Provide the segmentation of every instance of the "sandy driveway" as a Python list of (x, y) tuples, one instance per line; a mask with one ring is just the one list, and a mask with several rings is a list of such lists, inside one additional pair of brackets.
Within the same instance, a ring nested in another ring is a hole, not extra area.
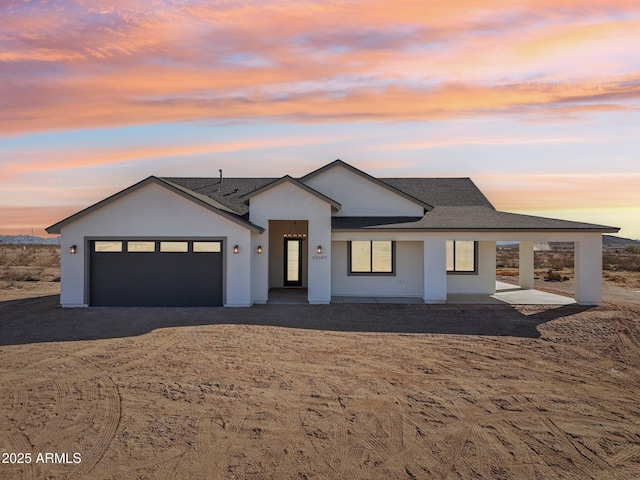
[[(0, 302), (0, 453), (32, 453), (31, 464), (0, 464), (0, 479), (363, 479), (483, 478), (500, 479), (573, 478), (640, 479), (640, 303), (616, 302), (596, 308), (560, 307), (386, 305), (262, 306), (249, 309), (59, 309), (52, 297)], [(35, 462), (38, 453), (68, 453), (67, 463)], [(80, 462), (74, 463), (73, 453), (80, 453)]]

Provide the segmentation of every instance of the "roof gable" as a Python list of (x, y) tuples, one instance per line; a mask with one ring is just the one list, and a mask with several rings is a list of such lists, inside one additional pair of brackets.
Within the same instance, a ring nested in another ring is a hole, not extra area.
[(104, 207), (150, 184), (155, 184), (163, 187), (203, 207), (255, 232), (263, 232), (262, 228), (253, 224), (230, 209), (209, 197), (199, 194), (174, 183), (152, 176), (151, 176), (115, 194), (76, 213), (45, 229), (49, 234), (59, 234), (61, 229), (65, 226), (74, 222), (87, 215), (91, 214)]
[(334, 168), (339, 167), (343, 168), (355, 174), (368, 181), (408, 200), (422, 207), (426, 210), (431, 210), (433, 206), (411, 195), (406, 192), (399, 189), (380, 179), (374, 177), (366, 173), (339, 159), (338, 159), (300, 178), (301, 182), (306, 183), (310, 180)]
[(251, 198), (266, 192), (285, 183), (289, 183), (331, 205), (335, 210), (339, 210), (341, 208), (341, 204), (299, 181), (287, 175), (286, 175), (278, 179), (259, 188), (240, 197), (241, 200), (247, 201)]

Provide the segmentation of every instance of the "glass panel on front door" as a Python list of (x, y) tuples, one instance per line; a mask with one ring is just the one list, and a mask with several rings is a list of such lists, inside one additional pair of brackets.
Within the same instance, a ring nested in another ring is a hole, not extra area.
[(301, 269), (302, 265), (302, 256), (301, 239), (285, 239), (284, 250), (285, 255), (284, 276), (284, 286), (302, 286), (302, 281)]

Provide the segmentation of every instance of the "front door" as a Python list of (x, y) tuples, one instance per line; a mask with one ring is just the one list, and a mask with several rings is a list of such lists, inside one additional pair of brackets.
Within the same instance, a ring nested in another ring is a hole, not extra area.
[(296, 239), (284, 238), (284, 286), (302, 286), (302, 239)]

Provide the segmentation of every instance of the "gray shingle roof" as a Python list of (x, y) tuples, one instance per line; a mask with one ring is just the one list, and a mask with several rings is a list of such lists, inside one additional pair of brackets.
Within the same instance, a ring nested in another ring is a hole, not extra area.
[(382, 181), (396, 188), (433, 206), (487, 206), (493, 208), (492, 204), (488, 200), (470, 178), (381, 178)]
[(215, 200), (240, 215), (244, 215), (248, 214), (249, 208), (240, 197), (279, 179), (277, 178), (224, 178), (221, 190), (220, 187), (220, 181), (218, 177), (209, 178), (205, 177), (201, 178), (185, 177), (163, 177), (164, 180)]
[(431, 231), (554, 231), (572, 232), (576, 231), (617, 232), (618, 228), (614, 227), (518, 214), (497, 211), (491, 206), (438, 206), (421, 218), (411, 217), (332, 217), (332, 229), (337, 230), (408, 230)]
[[(494, 208), (470, 178), (384, 178), (379, 180), (431, 206), (485, 206)], [(219, 191), (220, 180), (218, 178), (161, 177), (165, 180), (211, 198), (221, 203), (237, 213), (243, 215), (248, 213), (249, 208), (240, 198), (273, 182), (280, 178), (224, 178), (222, 185), (222, 192)]]
[[(337, 230), (355, 230), (359, 229), (374, 230), (468, 231), (478, 230), (509, 231), (585, 231), (618, 232), (618, 228), (599, 225), (496, 211), (493, 206), (470, 178), (381, 178), (379, 180), (420, 200), (435, 207), (422, 217), (332, 217), (332, 229)], [(278, 180), (278, 178), (224, 178), (221, 192), (219, 178), (183, 178), (171, 177), (164, 180), (213, 199), (238, 214), (248, 218), (249, 207), (239, 198)]]
[[(482, 230), (489, 231), (583, 231), (614, 233), (620, 230), (615, 227), (501, 212), (497, 211), (470, 178), (374, 178), (338, 160), (299, 179), (290, 179), (296, 183), (339, 163), (380, 185), (388, 185), (389, 191), (395, 191), (424, 205), (427, 212), (423, 217), (332, 217), (332, 229), (337, 230), (371, 230), (464, 231)], [(288, 177), (224, 178), (222, 185), (217, 177), (202, 178), (184, 177), (150, 177), (47, 228), (48, 233), (60, 233), (60, 228), (151, 182), (160, 184), (232, 220), (256, 231), (262, 231), (262, 227), (251, 224), (248, 220), (249, 207), (242, 197), (249, 198), (250, 194), (274, 182), (280, 181)], [(332, 203), (339, 204), (327, 198)]]

